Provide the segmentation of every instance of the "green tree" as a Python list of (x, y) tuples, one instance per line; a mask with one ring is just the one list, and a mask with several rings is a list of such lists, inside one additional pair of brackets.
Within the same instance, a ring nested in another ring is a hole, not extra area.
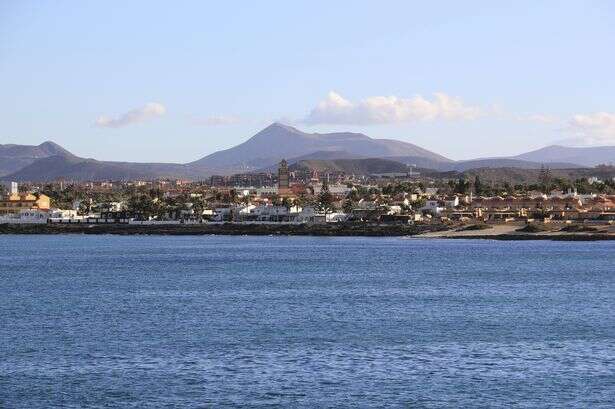
[(79, 203), (78, 214), (81, 215), (87, 215), (91, 212), (92, 208), (92, 199), (90, 198), (85, 198)]
[(477, 175), (475, 176), (474, 185), (474, 190), (477, 195), (481, 195), (484, 191), (484, 189), (481, 181), (479, 175)]
[(98, 208), (98, 209), (101, 213), (110, 211), (112, 207), (112, 205), (110, 201), (103, 201), (99, 203)]
[(316, 209), (321, 212), (325, 214), (325, 222), (328, 213), (335, 211), (334, 200), (333, 196), (329, 190), (328, 184), (325, 179), (322, 188), (318, 196), (317, 204), (316, 205)]
[(203, 212), (204, 212), (206, 206), (206, 202), (202, 196), (200, 196), (192, 198), (192, 208), (195, 217), (199, 222), (202, 221)]
[(351, 214), (354, 208), (354, 202), (349, 198), (348, 198), (344, 201), (343, 205), (343, 209), (344, 213), (349, 214)]
[(292, 207), (293, 207), (293, 200), (287, 197), (283, 197), (281, 203), (289, 212)]
[(457, 193), (463, 194), (467, 192), (469, 183), (464, 179), (463, 178), (459, 178), (454, 188), (454, 192)]
[(417, 210), (423, 207), (426, 203), (426, 199), (424, 197), (420, 197), (416, 199), (418, 200), (413, 201), (410, 203), (411, 207), (415, 210)]

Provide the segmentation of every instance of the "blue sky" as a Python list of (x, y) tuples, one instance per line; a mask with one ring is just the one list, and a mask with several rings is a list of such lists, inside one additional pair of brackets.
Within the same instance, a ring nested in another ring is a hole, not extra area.
[(186, 162), (241, 142), (277, 119), (309, 132), (350, 131), (411, 142), (455, 159), (516, 154), (556, 142), (574, 145), (615, 145), (615, 3), (608, 1), (501, 2), (319, 1), (294, 2), (116, 1), (7, 1), (0, 2), (0, 143), (36, 144), (50, 139), (81, 156), (107, 160)]

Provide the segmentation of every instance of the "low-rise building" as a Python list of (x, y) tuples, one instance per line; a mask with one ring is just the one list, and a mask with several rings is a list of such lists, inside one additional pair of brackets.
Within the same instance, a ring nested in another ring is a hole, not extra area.
[(7, 198), (0, 200), (0, 215), (13, 214), (18, 214), (23, 210), (32, 210), (49, 211), (50, 207), (50, 198), (43, 194), (37, 194), (27, 193), (21, 194), (15, 193), (8, 196)]
[(35, 209), (21, 209), (18, 213), (8, 213), (0, 215), (0, 224), (44, 224), (48, 222), (49, 216), (48, 211), (44, 211)]

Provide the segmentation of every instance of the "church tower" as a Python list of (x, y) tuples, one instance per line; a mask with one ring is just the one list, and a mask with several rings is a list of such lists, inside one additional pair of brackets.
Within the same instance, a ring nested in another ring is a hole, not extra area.
[(289, 176), (288, 163), (284, 158), (279, 164), (278, 175), (278, 194), (281, 195), (289, 194), (290, 190)]

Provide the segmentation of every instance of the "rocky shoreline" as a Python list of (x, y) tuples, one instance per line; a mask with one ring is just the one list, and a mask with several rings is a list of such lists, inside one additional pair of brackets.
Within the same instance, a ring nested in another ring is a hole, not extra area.
[(333, 236), (412, 236), (423, 233), (443, 230), (447, 227), (440, 225), (388, 225), (348, 223), (324, 224), (240, 224), (236, 223), (206, 224), (190, 225), (137, 225), (115, 224), (0, 224), (0, 234), (106, 234), (129, 235), (290, 235)]
[(304, 236), (346, 236), (391, 237), (410, 236), (418, 238), (501, 240), (505, 241), (534, 240), (575, 241), (590, 241), (615, 240), (615, 234), (602, 232), (598, 233), (529, 233), (509, 232), (498, 234), (488, 234), (482, 233), (458, 235), (446, 225), (391, 225), (347, 223), (327, 224), (248, 224), (227, 223), (223, 224), (165, 225), (91, 224), (0, 224), (0, 235), (5, 234), (86, 234), (143, 235), (273, 235)]

